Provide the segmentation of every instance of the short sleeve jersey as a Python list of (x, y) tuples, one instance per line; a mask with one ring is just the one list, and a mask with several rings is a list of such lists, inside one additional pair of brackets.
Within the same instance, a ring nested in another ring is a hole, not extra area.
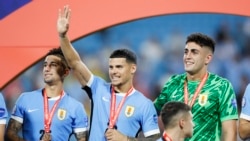
[(8, 118), (8, 112), (6, 108), (5, 102), (2, 94), (0, 92), (0, 124), (6, 124), (7, 116)]
[[(117, 119), (116, 126), (118, 131), (127, 136), (133, 137), (137, 137), (139, 131), (143, 131), (145, 137), (156, 134), (160, 133), (159, 126), (158, 128), (157, 114), (152, 101), (144, 96), (144, 95), (135, 89), (127, 96), (127, 97), (122, 107)], [(108, 127), (109, 118), (110, 114), (111, 94), (111, 84), (107, 82), (101, 78), (92, 75), (91, 78), (92, 82), (89, 86), (91, 90), (92, 108), (91, 123), (90, 130), (90, 134), (89, 141), (107, 141), (104, 135), (105, 131)], [(124, 96), (123, 94), (116, 93), (116, 110), (118, 105)]]
[(249, 109), (250, 105), (250, 84), (248, 84), (244, 93), (244, 95), (242, 99), (242, 107), (241, 111), (240, 118), (242, 118), (246, 120), (250, 121), (250, 107)]
[[(72, 133), (82, 132), (87, 130), (88, 122), (88, 118), (83, 106), (84, 105), (74, 99), (64, 92), (64, 93), (55, 111), (51, 124), (51, 129), (52, 140), (68, 140), (68, 139)], [(42, 89), (34, 91), (21, 94), (16, 102), (11, 118), (16, 120), (23, 124), (22, 129), (23, 139), (31, 141), (38, 141), (41, 135), (39, 130), (44, 130), (44, 105), (43, 100)], [(57, 98), (49, 98), (48, 102), (50, 111), (54, 104)]]
[[(193, 137), (190, 139), (185, 139), (185, 141), (219, 141), (221, 134), (221, 123), (226, 120), (238, 119), (237, 105), (234, 91), (232, 86), (230, 82), (224, 78), (220, 77), (217, 75), (210, 73), (206, 81), (195, 101), (192, 107), (193, 119), (195, 125)], [(170, 78), (164, 86), (158, 98), (154, 102), (156, 108), (159, 114), (162, 107), (166, 102), (171, 101), (184, 101), (184, 82), (186, 79), (186, 74), (182, 74), (180, 75), (175, 75)], [(188, 91), (189, 93), (188, 98), (190, 102), (196, 90), (200, 82), (201, 81), (188, 81)]]

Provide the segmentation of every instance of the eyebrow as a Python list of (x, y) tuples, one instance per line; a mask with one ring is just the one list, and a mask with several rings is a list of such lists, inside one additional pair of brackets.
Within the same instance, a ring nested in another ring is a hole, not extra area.
[[(55, 64), (60, 65), (60, 62), (58, 61), (53, 61), (49, 63), (51, 64)], [(48, 62), (46, 61), (44, 61), (44, 65), (45, 63), (48, 64)]]
[(191, 51), (198, 51), (199, 53), (200, 50), (192, 48), (192, 49), (185, 48), (184, 50), (186, 51), (190, 50)]

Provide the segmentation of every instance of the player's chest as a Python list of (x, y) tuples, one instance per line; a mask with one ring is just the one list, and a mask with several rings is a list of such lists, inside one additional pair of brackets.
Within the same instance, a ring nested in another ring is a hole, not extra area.
[[(34, 104), (29, 104), (24, 110), (24, 119), (29, 122), (31, 122), (31, 123), (44, 121), (44, 120), (46, 116), (52, 119), (54, 123), (55, 122), (71, 122), (69, 117), (70, 117), (70, 109), (69, 109), (62, 103), (61, 102), (56, 105), (55, 106), (55, 101), (48, 101), (48, 107), (45, 106), (43, 102), (38, 102)], [(44, 109), (48, 108), (48, 110), (47, 111)]]

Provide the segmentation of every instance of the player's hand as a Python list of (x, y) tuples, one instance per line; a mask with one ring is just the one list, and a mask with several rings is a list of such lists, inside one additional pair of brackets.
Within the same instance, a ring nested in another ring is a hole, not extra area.
[(106, 133), (105, 134), (107, 140), (110, 141), (127, 141), (127, 136), (124, 135), (117, 130), (115, 129), (107, 129)]
[(67, 32), (69, 28), (69, 22), (71, 10), (70, 10), (68, 5), (65, 5), (63, 9), (59, 9), (59, 13), (57, 23), (57, 30), (60, 37), (64, 37)]

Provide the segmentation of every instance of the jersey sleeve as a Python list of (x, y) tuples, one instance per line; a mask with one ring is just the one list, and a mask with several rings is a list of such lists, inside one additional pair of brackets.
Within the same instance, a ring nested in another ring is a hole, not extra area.
[(7, 111), (5, 102), (3, 97), (1, 93), (0, 94), (0, 124), (6, 124), (6, 120), (8, 116), (8, 111)]
[(248, 84), (246, 88), (243, 96), (241, 105), (242, 107), (241, 111), (240, 118), (242, 118), (246, 120), (250, 121), (250, 84)]
[(169, 101), (168, 96), (169, 98), (169, 92), (172, 87), (173, 82), (175, 81), (174, 78), (176, 76), (171, 76), (173, 77), (170, 77), (163, 87), (160, 94), (159, 95), (154, 101), (154, 105), (158, 115), (159, 115), (162, 108), (165, 103)]
[(89, 89), (89, 92), (91, 92), (91, 96), (90, 99), (93, 100), (94, 100), (102, 94), (104, 90), (108, 90), (106, 89), (110, 90), (110, 83), (108, 83), (103, 79), (100, 77), (92, 75), (91, 81), (93, 81), (87, 85)]
[(75, 115), (76, 114), (72, 127), (75, 134), (76, 133), (86, 131), (87, 131), (88, 127), (88, 117), (86, 113), (82, 104), (80, 103), (79, 102), (77, 107), (76, 105)]
[(158, 117), (156, 111), (152, 102), (151, 101), (147, 101), (147, 102), (144, 107), (143, 105), (142, 123), (142, 129), (145, 137), (146, 137), (156, 134), (160, 133), (160, 131), (158, 125)]
[(24, 94), (21, 94), (18, 98), (15, 104), (12, 112), (11, 117), (12, 118), (20, 122), (21, 123), (23, 123), (23, 120), (25, 108), (23, 107), (26, 107), (22, 104), (28, 103), (27, 101), (25, 102)]
[(221, 95), (219, 98), (220, 104), (219, 110), (220, 114), (220, 120), (222, 121), (234, 119), (238, 119), (237, 104), (236, 100), (236, 96), (232, 86), (230, 82), (226, 81), (223, 81), (221, 85), (221, 89), (223, 93)]

